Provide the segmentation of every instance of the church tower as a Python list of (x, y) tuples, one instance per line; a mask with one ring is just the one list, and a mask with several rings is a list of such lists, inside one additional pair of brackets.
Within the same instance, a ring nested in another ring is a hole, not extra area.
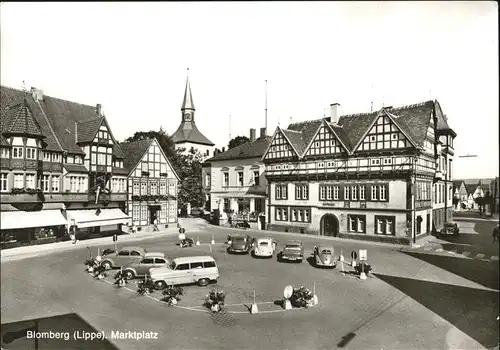
[(185, 148), (185, 152), (190, 152), (191, 149), (197, 150), (206, 158), (210, 157), (214, 155), (214, 144), (199, 131), (195, 123), (195, 111), (196, 111), (193, 100), (192, 95), (189, 77), (189, 68), (188, 71), (183, 101), (181, 109), (181, 123), (178, 128), (172, 136), (172, 138), (176, 148)]

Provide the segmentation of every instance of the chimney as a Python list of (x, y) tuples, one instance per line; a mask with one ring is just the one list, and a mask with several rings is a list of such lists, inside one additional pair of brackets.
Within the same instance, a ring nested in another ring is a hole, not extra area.
[(99, 117), (103, 116), (102, 115), (102, 105), (100, 104), (96, 104), (96, 115)]
[(225, 152), (225, 147), (222, 147), (222, 153)]
[(216, 156), (219, 152), (219, 151), (216, 147), (214, 151), (214, 156)]
[(260, 128), (260, 138), (265, 138), (266, 136), (266, 128), (264, 127), (265, 128)]
[(252, 128), (250, 130), (250, 142), (254, 142), (256, 138), (256, 130)]
[(36, 101), (43, 101), (43, 90), (35, 88), (36, 87), (31, 87), (30, 91), (31, 91), (33, 98)]
[(334, 104), (330, 104), (330, 122), (333, 123), (337, 123), (339, 115), (338, 115), (340, 104), (338, 103), (332, 103)]

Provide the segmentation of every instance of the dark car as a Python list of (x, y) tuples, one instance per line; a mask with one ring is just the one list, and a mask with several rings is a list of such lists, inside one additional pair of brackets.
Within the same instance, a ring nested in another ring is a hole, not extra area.
[(144, 257), (140, 260), (135, 261), (127, 264), (123, 267), (123, 271), (127, 279), (132, 279), (138, 277), (142, 277), (146, 276), (151, 268), (155, 268), (164, 266), (170, 264), (171, 261), (165, 253), (155, 252), (151, 252), (149, 253), (145, 253)]
[(302, 262), (304, 258), (304, 248), (302, 242), (303, 241), (294, 240), (290, 241), (289, 241), (285, 244), (283, 249), (278, 256), (278, 260), (281, 261), (293, 261)]
[(441, 235), (459, 235), (460, 229), (459, 231), (459, 226), (457, 222), (450, 221), (450, 222), (445, 223), (443, 227), (440, 232)]
[(105, 267), (106, 269), (119, 268), (129, 263), (139, 261), (143, 258), (146, 253), (145, 249), (138, 247), (124, 247), (118, 251), (113, 253), (108, 254), (102, 257), (101, 266)]
[(252, 242), (253, 242), (252, 238), (248, 235), (245, 235), (236, 234), (228, 236), (228, 245), (229, 243), (228, 252), (231, 253), (249, 253), (252, 247)]

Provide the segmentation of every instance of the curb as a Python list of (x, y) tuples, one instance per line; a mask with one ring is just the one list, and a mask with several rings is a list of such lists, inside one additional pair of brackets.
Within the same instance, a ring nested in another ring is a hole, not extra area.
[[(303, 237), (335, 241), (340, 243), (342, 242), (362, 244), (378, 245), (382, 246), (391, 247), (395, 248), (412, 247), (412, 245), (406, 245), (389, 243), (368, 241), (359, 240), (347, 238), (343, 238), (327, 236), (313, 235), (304, 234), (298, 233), (285, 232), (265, 230), (245, 229), (230, 228), (230, 227), (211, 225), (213, 224), (206, 223), (207, 227), (217, 228), (239, 232), (249, 232), (268, 233), (271, 235), (287, 235), (299, 237)], [(422, 241), (426, 238), (423, 238), (420, 244), (426, 244)]]
[[(109, 237), (103, 237), (101, 238), (91, 239), (87, 241), (80, 241), (74, 245), (71, 241), (61, 242), (62, 243), (66, 243), (65, 245), (42, 250), (36, 250), (25, 252), (12, 252), (10, 255), (7, 249), (7, 255), (2, 250), (0, 258), (1, 262), (5, 262), (47, 255), (53, 253), (76, 250), (102, 245), (113, 244)], [(139, 241), (166, 236), (171, 236), (177, 234), (177, 232), (165, 232), (163, 233), (150, 233), (150, 234), (137, 237), (132, 235), (127, 236), (120, 242), (132, 242)]]

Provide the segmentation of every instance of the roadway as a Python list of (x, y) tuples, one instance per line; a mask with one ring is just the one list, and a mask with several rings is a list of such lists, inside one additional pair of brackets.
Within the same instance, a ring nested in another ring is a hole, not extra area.
[[(302, 264), (277, 263), (276, 259), (255, 259), (247, 255), (228, 255), (223, 242), (231, 231), (203, 224), (195, 224), (187, 228), (187, 234), (200, 239), (202, 245), (186, 248), (176, 246), (176, 237), (160, 237), (130, 244), (154, 251), (166, 252), (171, 257), (207, 254), (215, 257), (222, 275), (218, 283), (208, 287), (188, 286), (178, 307), (166, 307), (153, 298), (161, 296), (159, 292), (153, 293), (152, 298), (136, 295), (134, 285), (119, 289), (112, 285), (112, 275), (105, 282), (96, 280), (84, 271), (83, 263), (88, 254), (87, 248), (3, 263), (1, 267), (1, 289), (2, 333), (20, 325), (12, 323), (63, 315), (58, 322), (43, 320), (38, 323), (47, 330), (94, 329), (104, 332), (111, 344), (92, 342), (40, 341), (39, 348), (81, 348), (160, 349), (170, 348), (193, 349), (261, 349), (284, 348), (293, 349), (344, 348), (465, 349), (491, 348), (498, 343), (498, 262), (445, 256), (379, 244), (326, 239), (302, 235), (306, 253), (311, 254), (314, 244), (327, 243), (334, 245), (337, 257), (341, 249), (347, 261), (352, 250), (368, 249), (368, 262), (374, 267), (374, 276), (363, 281), (340, 272), (340, 266), (333, 270), (317, 269), (305, 260)], [(320, 304), (312, 308), (286, 311), (272, 302), (282, 297), (285, 285), (315, 287)], [(202, 305), (206, 292), (215, 287), (226, 292), (227, 311), (216, 315), (205, 312)], [(109, 339), (112, 331), (141, 331), (158, 333), (158, 339), (144, 340)], [(253, 236), (274, 236), (278, 241), (278, 250), (287, 239), (297, 239), (296, 235), (274, 234), (263, 231), (246, 231)], [(1, 346), (6, 349), (29, 349), (34, 341), (23, 338)], [(260, 314), (251, 315), (247, 308), (252, 302), (254, 289)], [(207, 245), (213, 234), (217, 243), (213, 246)], [(347, 335), (354, 333), (350, 341), (343, 341)], [(78, 324), (72, 321), (76, 316), (82, 321)], [(479, 234), (491, 237), (491, 231)]]

